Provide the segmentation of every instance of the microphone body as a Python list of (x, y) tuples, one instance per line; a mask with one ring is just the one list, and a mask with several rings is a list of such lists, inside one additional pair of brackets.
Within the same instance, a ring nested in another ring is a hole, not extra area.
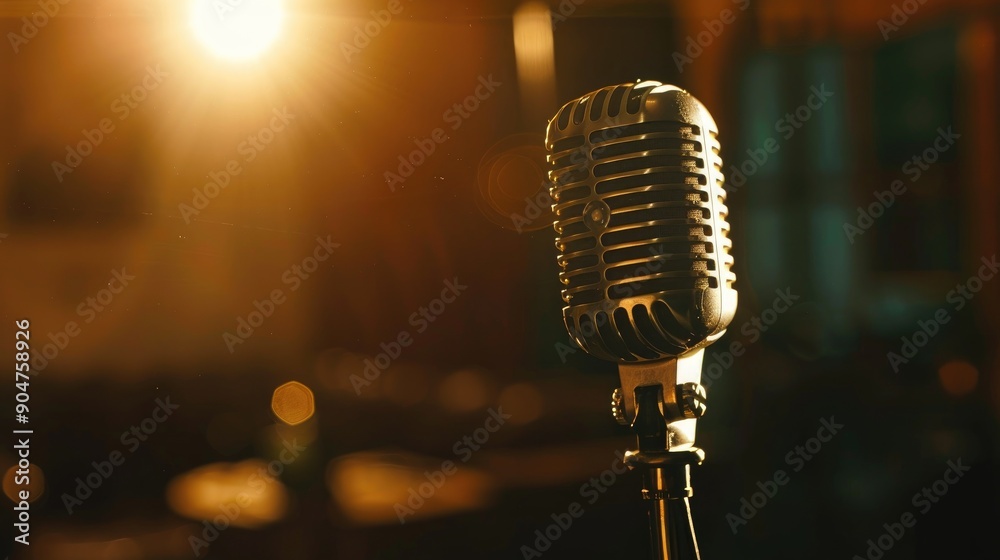
[(638, 450), (626, 453), (626, 464), (643, 471), (644, 497), (650, 501), (652, 547), (660, 559), (700, 558), (687, 499), (691, 496), (690, 467), (701, 463), (705, 454), (694, 445), (696, 421), (706, 410), (706, 393), (700, 384), (703, 349), (723, 335), (735, 313), (737, 304), (722, 162), (716, 124), (705, 107), (685, 90), (653, 81), (605, 87), (565, 104), (549, 122), (546, 139), (562, 292), (564, 321), (570, 337), (589, 354), (618, 363), (621, 386), (611, 397), (614, 417), (636, 433)]
[(564, 105), (550, 123), (546, 139), (549, 156), (559, 266), (566, 327), (573, 339), (588, 353), (607, 360), (627, 362), (647, 361), (674, 357), (705, 346), (722, 334), (735, 313), (737, 297), (734, 282), (720, 150), (715, 122), (699, 101), (679, 88), (653, 81), (604, 88)]

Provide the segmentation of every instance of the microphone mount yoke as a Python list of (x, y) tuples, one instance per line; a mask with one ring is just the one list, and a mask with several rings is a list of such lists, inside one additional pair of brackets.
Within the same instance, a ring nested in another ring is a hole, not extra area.
[(703, 348), (675, 358), (653, 362), (619, 363), (619, 374), (622, 387), (612, 394), (612, 415), (621, 424), (630, 426), (637, 438), (637, 450), (625, 452), (625, 463), (629, 468), (641, 472), (643, 479), (643, 499), (648, 501), (651, 531), (651, 548), (657, 560), (701, 560), (692, 520), (689, 499), (693, 494), (691, 479), (691, 466), (701, 464), (705, 457), (704, 451), (694, 446), (696, 421), (703, 415), (707, 406), (705, 389), (700, 384)]

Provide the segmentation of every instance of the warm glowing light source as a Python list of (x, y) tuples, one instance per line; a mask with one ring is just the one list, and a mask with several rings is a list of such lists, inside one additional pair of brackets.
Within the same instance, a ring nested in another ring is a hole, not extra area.
[(273, 391), (271, 407), (274, 413), (280, 420), (289, 425), (297, 425), (303, 423), (315, 414), (315, 402), (313, 393), (306, 385), (293, 380), (280, 386)]
[[(30, 464), (26, 469), (22, 469), (16, 464), (8, 469), (3, 478), (3, 489), (5, 494), (12, 502), (17, 503), (21, 502), (20, 492), (26, 490), (29, 496), (28, 501), (34, 502), (41, 497), (45, 489), (45, 480), (41, 468), (34, 464)], [(30, 477), (18, 476), (18, 470), (30, 472)], [(30, 478), (26, 485), (19, 483)]]
[(975, 366), (963, 360), (952, 360), (942, 365), (938, 371), (939, 378), (943, 388), (946, 392), (954, 396), (962, 396), (971, 393), (976, 387), (978, 382), (979, 372)]
[(482, 371), (470, 369), (465, 369), (451, 374), (444, 380), (439, 389), (439, 394), (442, 404), (452, 411), (461, 412), (470, 412), (486, 406), (492, 394), (488, 375)]
[(213, 520), (221, 516), (234, 526), (245, 528), (257, 528), (279, 520), (287, 513), (289, 497), (285, 486), (276, 478), (284, 468), (283, 462), (275, 461), (269, 463), (256, 459), (234, 463), (216, 463), (203, 466), (177, 476), (167, 485), (167, 502), (176, 513), (194, 519)]
[(518, 76), (518, 82), (522, 99), (522, 109), (528, 111), (537, 110), (548, 115), (555, 107), (555, 63), (552, 13), (546, 3), (533, 0), (519, 6), (513, 15), (514, 45)]
[(196, 36), (212, 53), (221, 58), (239, 61), (248, 61), (256, 58), (268, 49), (280, 35), (284, 17), (284, 12), (281, 0), (191, 0), (190, 22)]
[(327, 467), (327, 486), (341, 514), (352, 522), (368, 525), (395, 524), (444, 515), (452, 515), (484, 508), (492, 502), (497, 483), (491, 474), (467, 465), (457, 466), (455, 461), (419, 456), (402, 452), (367, 451), (348, 454), (332, 460)]
[(526, 424), (538, 419), (544, 411), (544, 399), (539, 390), (532, 383), (519, 383), (506, 387), (499, 396), (499, 405), (506, 408), (510, 411), (512, 424)]

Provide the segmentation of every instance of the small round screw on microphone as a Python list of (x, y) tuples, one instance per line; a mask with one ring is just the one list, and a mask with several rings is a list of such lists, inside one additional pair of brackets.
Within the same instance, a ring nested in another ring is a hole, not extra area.
[(629, 426), (630, 424), (625, 413), (625, 406), (623, 393), (621, 388), (615, 388), (612, 394), (612, 398), (611, 409), (612, 415), (618, 424), (622, 426)]
[(689, 382), (677, 386), (677, 401), (681, 406), (681, 410), (685, 418), (700, 418), (705, 414), (707, 407), (707, 396), (705, 388), (697, 383)]
[(612, 211), (610, 207), (603, 200), (594, 200), (587, 205), (583, 211), (582, 218), (585, 225), (592, 231), (599, 234), (606, 229), (611, 219)]

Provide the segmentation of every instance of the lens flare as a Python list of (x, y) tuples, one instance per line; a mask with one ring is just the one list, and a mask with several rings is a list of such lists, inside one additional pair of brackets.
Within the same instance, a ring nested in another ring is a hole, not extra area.
[(256, 59), (270, 47), (280, 35), (284, 19), (284, 12), (281, 0), (192, 0), (190, 22), (195, 35), (201, 43), (219, 58), (236, 61), (250, 61)]

